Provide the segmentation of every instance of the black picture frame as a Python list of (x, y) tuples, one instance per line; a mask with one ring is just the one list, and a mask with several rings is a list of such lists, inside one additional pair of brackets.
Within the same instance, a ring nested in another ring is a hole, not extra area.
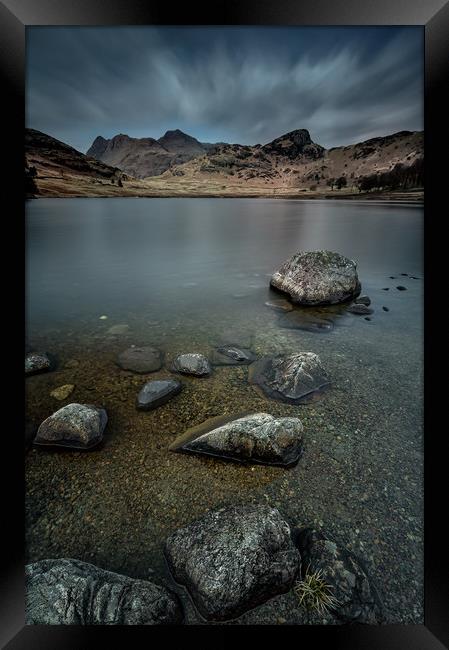
[[(3, 269), (5, 317), (10, 330), (3, 343), (12, 356), (7, 363), (7, 383), (11, 397), (3, 406), (2, 473), (3, 545), (0, 590), (0, 645), (9, 649), (35, 648), (90, 648), (109, 641), (139, 648), (161, 631), (166, 644), (175, 636), (184, 643), (191, 642), (193, 633), (201, 641), (212, 635), (214, 644), (226, 645), (244, 636), (264, 645), (285, 642), (284, 635), (289, 632), (295, 644), (324, 643), (333, 649), (381, 650), (437, 650), (449, 646), (447, 539), (443, 527), (447, 520), (446, 465), (444, 418), (438, 425), (437, 415), (445, 410), (443, 385), (433, 378), (434, 369), (443, 366), (440, 337), (432, 335), (433, 324), (445, 331), (445, 322), (439, 322), (435, 308), (444, 295), (435, 288), (439, 276), (438, 261), (444, 261), (444, 239), (438, 235), (444, 217), (445, 166), (439, 164), (439, 155), (447, 125), (447, 105), (443, 100), (447, 84), (446, 70), (449, 63), (449, 3), (439, 0), (314, 0), (299, 2), (284, 0), (220, 0), (207, 8), (188, 4), (178, 7), (160, 1), (130, 0), (3, 0), (0, 4), (0, 62), (3, 96), (2, 162), (6, 163), (2, 176), (3, 198), (8, 200), (3, 217), (3, 252), (14, 253)], [(23, 523), (24, 479), (23, 464), (24, 398), (23, 375), (17, 352), (24, 340), (24, 216), (23, 159), (25, 59), (25, 27), (33, 25), (116, 25), (160, 24), (172, 25), (423, 25), (425, 30), (425, 385), (424, 393), (425, 407), (425, 625), (348, 626), (280, 628), (276, 627), (246, 628), (239, 626), (215, 626), (171, 628), (24, 626), (24, 527)]]

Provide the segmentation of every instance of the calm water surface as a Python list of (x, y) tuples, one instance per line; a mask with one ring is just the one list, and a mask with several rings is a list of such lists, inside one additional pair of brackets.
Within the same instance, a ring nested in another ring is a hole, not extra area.
[[(394, 305), (389, 322), (411, 312), (419, 321), (421, 284), (401, 277), (401, 273), (420, 276), (422, 271), (422, 207), (410, 205), (333, 201), (306, 201), (246, 199), (48, 199), (29, 202), (27, 206), (27, 276), (28, 334), (30, 338), (47, 327), (67, 325), (74, 329), (87, 322), (93, 323), (102, 315), (108, 315), (108, 326), (131, 316), (167, 320), (184, 314), (204, 325), (204, 318), (211, 322), (229, 313), (236, 322), (248, 320), (248, 308), (260, 307), (270, 295), (269, 276), (285, 259), (298, 250), (329, 249), (337, 251), (357, 261), (364, 293), (374, 292), (387, 303)], [(397, 295), (394, 286), (405, 283), (412, 293)], [(376, 293), (385, 286), (391, 287), (388, 296)], [(253, 328), (263, 327), (263, 322), (253, 317)], [(390, 275), (398, 276), (398, 283), (389, 280)]]
[[(75, 557), (130, 576), (169, 579), (161, 550), (168, 534), (212, 508), (231, 503), (252, 501), (273, 504), (295, 525), (313, 524), (328, 531), (344, 546), (361, 556), (378, 586), (388, 623), (423, 623), (422, 478), (423, 209), (420, 205), (368, 202), (235, 199), (42, 199), (27, 203), (27, 345), (53, 353), (58, 362), (55, 371), (27, 378), (27, 421), (32, 430), (60, 406), (71, 401), (104, 405), (109, 417), (103, 446), (89, 453), (32, 449), (27, 455), (27, 558)], [(169, 403), (149, 413), (136, 412), (135, 397), (144, 380), (170, 376), (170, 360), (181, 351), (209, 353), (220, 338), (249, 338), (257, 356), (306, 350), (318, 353), (331, 378), (331, 388), (317, 401), (298, 406), (268, 400), (247, 383), (247, 367), (220, 367), (205, 379), (183, 377), (184, 391)], [(331, 249), (356, 260), (363, 293), (372, 297), (372, 320), (347, 313), (344, 305), (316, 310), (336, 324), (330, 333), (282, 328), (280, 315), (263, 304), (278, 295), (269, 289), (269, 276), (296, 250)], [(172, 454), (167, 449), (175, 436), (211, 417), (240, 411), (269, 412), (274, 415), (300, 417), (304, 424), (305, 454), (295, 468), (250, 467), (209, 458)], [(157, 345), (166, 353), (164, 369), (145, 377), (120, 370), (115, 363), (116, 355), (130, 345)], [(240, 617), (236, 623), (307, 623), (291, 591)], [(74, 393), (63, 403), (50, 396), (55, 387), (74, 383)], [(187, 598), (183, 597), (188, 622), (199, 620)]]

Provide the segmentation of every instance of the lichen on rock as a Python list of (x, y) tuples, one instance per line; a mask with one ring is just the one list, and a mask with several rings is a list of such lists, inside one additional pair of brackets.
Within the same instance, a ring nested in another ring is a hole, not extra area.
[(300, 251), (287, 260), (272, 276), (270, 282), (271, 286), (289, 295), (292, 302), (304, 305), (317, 305), (336, 304), (356, 297), (360, 292), (361, 287), (356, 270), (356, 263), (338, 253), (324, 250), (317, 251)]

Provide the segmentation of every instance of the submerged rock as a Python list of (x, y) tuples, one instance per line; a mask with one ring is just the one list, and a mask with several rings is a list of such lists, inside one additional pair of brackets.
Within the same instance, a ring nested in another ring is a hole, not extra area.
[(266, 413), (257, 413), (239, 417), (238, 415), (212, 418), (198, 426), (189, 429), (175, 440), (169, 448), (172, 451), (196, 453), (221, 457), (244, 462), (289, 466), (297, 462), (303, 453), (303, 425), (299, 419), (291, 417), (278, 418)]
[(157, 380), (146, 382), (141, 389), (137, 397), (136, 404), (137, 409), (142, 410), (151, 410), (167, 402), (182, 391), (182, 383), (173, 379), (166, 379), (164, 380)]
[(211, 374), (212, 370), (209, 361), (204, 355), (197, 353), (185, 353), (177, 356), (173, 361), (172, 367), (175, 372), (197, 376), (205, 376)]
[(295, 310), (280, 317), (278, 323), (281, 328), (297, 329), (314, 332), (324, 332), (333, 330), (334, 325), (332, 321), (303, 311)]
[(64, 368), (69, 369), (73, 369), (77, 368), (80, 364), (80, 362), (76, 359), (70, 359), (64, 364)]
[(382, 612), (382, 606), (376, 589), (359, 560), (350, 552), (340, 547), (330, 538), (312, 528), (307, 527), (294, 530), (294, 536), (301, 555), (302, 580), (306, 572), (312, 573), (321, 570), (323, 578), (330, 589), (331, 594), (339, 602), (331, 612), (345, 623), (377, 624), (381, 622)]
[(225, 345), (217, 348), (212, 352), (211, 361), (213, 365), (246, 365), (251, 363), (256, 359), (256, 355), (251, 350), (232, 345)]
[(357, 304), (357, 303), (349, 306), (347, 309), (348, 312), (358, 315), (368, 315), (373, 313), (373, 309), (372, 309), (364, 304)]
[(186, 587), (199, 611), (208, 620), (221, 621), (233, 618), (277, 595), (288, 591), (291, 587), (299, 566), (299, 554), (291, 539), (290, 527), (277, 510), (266, 505), (240, 505), (226, 507), (209, 512), (201, 518), (175, 532), (166, 540), (165, 554), (175, 580)]
[(162, 366), (162, 362), (163, 356), (161, 351), (151, 346), (147, 346), (145, 347), (131, 347), (119, 354), (117, 359), (117, 363), (122, 369), (131, 371), (136, 373), (143, 374), (159, 370)]
[(103, 432), (107, 423), (107, 414), (105, 410), (92, 405), (72, 403), (61, 408), (41, 423), (34, 441), (34, 445), (65, 447), (76, 449), (89, 449), (99, 444), (103, 437)]
[(357, 274), (355, 262), (335, 252), (320, 250), (318, 251), (298, 252), (285, 262), (272, 276), (270, 283), (275, 288), (288, 294), (293, 302), (305, 305), (315, 305), (334, 304), (343, 302), (358, 295), (361, 287)]
[(140, 580), (114, 573), (75, 559), (50, 559), (36, 562), (26, 566), (26, 624), (31, 625), (156, 625), (181, 623), (183, 618), (180, 602), (177, 596), (164, 587), (146, 580)]
[(52, 369), (52, 363), (47, 354), (48, 353), (30, 352), (25, 355), (25, 375), (30, 375), (48, 371)]
[(249, 369), (248, 379), (250, 383), (259, 386), (266, 395), (272, 398), (292, 403), (298, 403), (315, 392), (328, 385), (330, 381), (318, 355), (310, 352), (303, 352), (285, 356), (281, 355), (274, 357), (264, 357), (252, 364)]
[(265, 302), (264, 305), (276, 311), (285, 312), (290, 312), (293, 308), (292, 304), (288, 300), (280, 298), (281, 299), (275, 299)]
[(129, 325), (125, 324), (117, 324), (115, 325), (110, 327), (106, 332), (107, 335), (115, 336), (116, 335), (121, 335), (126, 333), (130, 330)]
[(211, 341), (211, 344), (215, 347), (219, 347), (230, 346), (248, 350), (252, 349), (254, 342), (254, 333), (242, 331), (238, 329), (229, 329), (229, 328), (220, 334)]
[(56, 388), (52, 391), (51, 390), (50, 396), (51, 396), (58, 400), (64, 400), (68, 398), (71, 394), (75, 388), (75, 385), (71, 384), (67, 384)]
[(364, 295), (365, 296), (360, 296), (356, 298), (354, 302), (357, 304), (362, 304), (368, 306), (371, 304), (371, 300), (368, 296)]

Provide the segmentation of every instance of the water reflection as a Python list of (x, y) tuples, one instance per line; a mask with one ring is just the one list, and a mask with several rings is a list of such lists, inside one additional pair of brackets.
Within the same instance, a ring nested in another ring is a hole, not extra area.
[(236, 310), (236, 295), (259, 304), (262, 290), (266, 292), (269, 276), (276, 267), (297, 250), (326, 248), (335, 250), (357, 261), (360, 276), (367, 288), (381, 278), (403, 272), (422, 275), (422, 208), (418, 206), (338, 201), (308, 201), (241, 199), (47, 199), (27, 202), (27, 306), (28, 324), (31, 329), (75, 318), (87, 318), (106, 313), (125, 317), (128, 311), (147, 310), (149, 303), (160, 319), (185, 309), (216, 312)]

